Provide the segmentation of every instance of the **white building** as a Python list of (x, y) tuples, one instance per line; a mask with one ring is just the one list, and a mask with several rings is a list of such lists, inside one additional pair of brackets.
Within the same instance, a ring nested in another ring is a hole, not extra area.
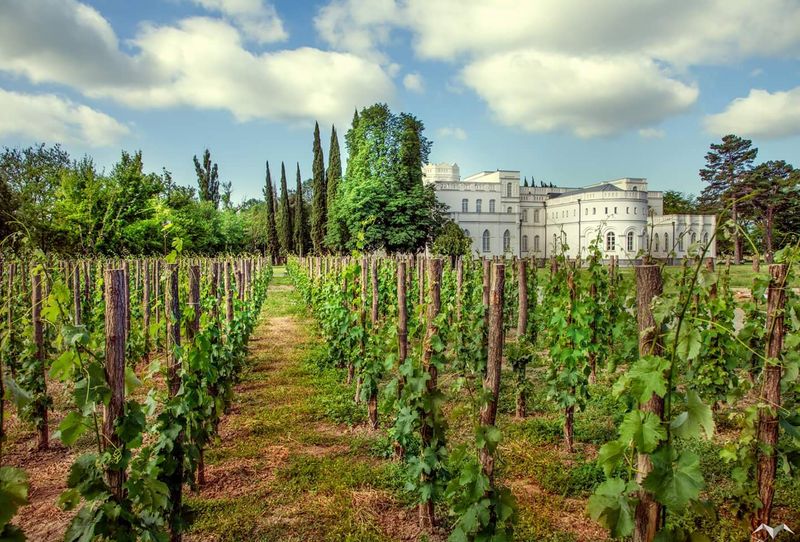
[[(604, 257), (617, 256), (621, 262), (639, 260), (647, 251), (656, 259), (681, 258), (686, 256), (692, 243), (711, 239), (716, 226), (715, 215), (663, 215), (663, 192), (648, 191), (647, 180), (642, 178), (626, 178), (594, 184), (580, 189), (556, 187), (520, 187), (520, 172), (503, 170), (481, 172), (461, 179), (457, 164), (428, 164), (423, 169), (425, 183), (434, 185), (438, 199), (449, 207), (451, 217), (461, 226), (472, 240), (473, 250), (479, 255), (491, 256), (504, 254), (547, 259), (564, 242), (568, 247), (566, 254), (569, 258), (585, 257), (590, 244), (599, 234)], [(713, 244), (707, 256), (716, 257), (716, 250)]]

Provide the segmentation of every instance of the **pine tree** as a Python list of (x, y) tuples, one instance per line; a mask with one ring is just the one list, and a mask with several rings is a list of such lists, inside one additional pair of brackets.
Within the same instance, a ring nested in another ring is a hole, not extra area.
[(218, 167), (216, 163), (212, 164), (209, 150), (204, 149), (202, 165), (195, 154), (193, 158), (199, 187), (198, 194), (201, 201), (208, 201), (212, 202), (215, 208), (218, 208), (220, 200), (218, 172)]
[(293, 238), (292, 215), (288, 198), (287, 182), (284, 163), (282, 161), (281, 166), (281, 180), (280, 207), (278, 217), (278, 232), (281, 249), (284, 254), (289, 254), (293, 253)]
[(319, 125), (315, 123), (313, 146), (312, 189), (311, 230), (311, 236), (314, 252), (318, 254), (322, 253), (326, 230), (326, 186), (323, 153), (320, 140)]
[(276, 215), (274, 191), (268, 161), (266, 164), (266, 185), (264, 191), (267, 219), (267, 253), (270, 257), (273, 263), (276, 262), (279, 254), (279, 244), (276, 223)]
[(524, 185), (522, 186), (527, 187), (529, 186), (528, 183), (527, 176), (525, 176), (524, 181)]
[(708, 183), (702, 192), (699, 199), (701, 206), (708, 210), (720, 211), (726, 207), (730, 207), (730, 216), (734, 226), (734, 231), (732, 236), (735, 264), (741, 263), (742, 255), (742, 241), (738, 231), (740, 220), (739, 212), (740, 204), (738, 200), (748, 194), (748, 189), (743, 180), (750, 170), (759, 150), (753, 147), (751, 140), (743, 139), (735, 135), (730, 134), (723, 137), (720, 144), (711, 144), (710, 151), (706, 155), (706, 167), (700, 170), (699, 174), (702, 180)]
[(296, 179), (296, 191), (294, 201), (294, 244), (296, 253), (301, 256), (305, 255), (306, 251), (306, 233), (305, 228), (306, 224), (305, 213), (302, 189), (302, 181), (299, 166), (297, 162)]
[(756, 196), (748, 202), (754, 219), (761, 222), (763, 231), (764, 252), (768, 263), (773, 263), (775, 239), (775, 224), (778, 216), (798, 206), (798, 188), (800, 184), (800, 170), (796, 170), (793, 166), (782, 160), (764, 162), (753, 169), (744, 181), (750, 190), (756, 192)]

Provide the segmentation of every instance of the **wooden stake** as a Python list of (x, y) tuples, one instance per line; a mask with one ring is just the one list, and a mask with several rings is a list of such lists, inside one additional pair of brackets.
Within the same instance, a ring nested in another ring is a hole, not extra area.
[[(640, 356), (653, 355), (660, 355), (663, 350), (652, 309), (652, 300), (657, 296), (661, 295), (663, 288), (661, 269), (658, 265), (640, 265), (635, 267), (637, 294), (637, 319), (639, 334), (639, 350)], [(633, 538), (634, 542), (652, 542), (656, 534), (661, 506), (650, 492), (642, 489), (639, 493), (639, 500), (635, 512), (635, 520)], [(653, 413), (662, 420), (664, 416), (664, 399), (654, 394), (647, 402), (640, 405), (640, 411)], [(637, 458), (637, 470), (636, 481), (641, 484), (653, 468), (652, 462), (647, 454), (639, 454)]]
[[(119, 450), (124, 444), (115, 432), (117, 419), (124, 414), (126, 333), (125, 326), (128, 300), (126, 296), (125, 277), (121, 269), (106, 271), (104, 282), (106, 303), (105, 308), (105, 359), (104, 368), (106, 381), (111, 393), (108, 405), (104, 407), (102, 434), (105, 450)], [(123, 486), (125, 479), (125, 470), (109, 469), (105, 472), (108, 485), (118, 502), (123, 498)]]
[[(34, 354), (37, 361), (41, 364), (42, 392), (43, 397), (47, 397), (46, 377), (47, 373), (45, 361), (44, 334), (43, 322), (41, 317), (42, 303), (42, 275), (37, 271), (31, 275), (32, 283), (32, 310), (33, 338), (36, 349)], [(37, 405), (36, 410), (36, 414), (40, 419), (38, 427), (38, 448), (41, 450), (47, 450), (49, 446), (48, 409), (45, 400), (44, 404)]]
[[(494, 276), (491, 291), (488, 342), (487, 368), (483, 382), (484, 395), (488, 398), (480, 410), (480, 424), (484, 427), (494, 426), (496, 421), (497, 405), (499, 396), (504, 337), (503, 317), (505, 278), (505, 264), (499, 263), (494, 265)], [(484, 446), (480, 451), (479, 458), (482, 470), (489, 480), (490, 486), (494, 486), (494, 455)]]

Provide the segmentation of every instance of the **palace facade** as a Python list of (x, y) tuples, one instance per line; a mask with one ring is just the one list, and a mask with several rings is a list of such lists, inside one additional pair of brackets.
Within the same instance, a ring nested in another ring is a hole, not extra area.
[[(520, 171), (507, 170), (485, 171), (461, 179), (458, 164), (427, 164), (423, 169), (425, 183), (434, 185), (438, 199), (448, 206), (450, 215), (471, 239), (474, 252), (481, 256), (510, 255), (548, 259), (565, 243), (568, 258), (586, 257), (589, 244), (599, 238), (604, 258), (617, 257), (621, 263), (633, 263), (649, 252), (655, 259), (678, 260), (688, 255), (689, 247), (696, 242), (708, 243), (713, 236), (717, 221), (714, 215), (663, 215), (663, 193), (649, 190), (645, 178), (625, 178), (597, 183), (581, 188), (520, 186)], [(707, 256), (716, 257), (716, 249), (713, 241)]]

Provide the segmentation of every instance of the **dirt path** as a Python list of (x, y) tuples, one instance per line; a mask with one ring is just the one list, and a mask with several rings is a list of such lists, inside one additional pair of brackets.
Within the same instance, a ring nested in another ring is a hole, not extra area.
[(186, 499), (194, 514), (193, 526), (186, 539), (191, 541), (276, 540), (416, 540), (415, 517), (391, 495), (402, 483), (397, 467), (374, 453), (379, 437), (359, 428), (353, 429), (326, 421), (331, 412), (342, 413), (343, 405), (352, 401), (351, 391), (336, 378), (313, 369), (308, 362), (320, 345), (298, 295), (290, 285), (282, 270), (278, 267), (259, 323), (250, 344), (250, 369), (236, 389), (231, 412), (222, 420), (219, 442), (207, 452), (207, 483), (199, 493)]

